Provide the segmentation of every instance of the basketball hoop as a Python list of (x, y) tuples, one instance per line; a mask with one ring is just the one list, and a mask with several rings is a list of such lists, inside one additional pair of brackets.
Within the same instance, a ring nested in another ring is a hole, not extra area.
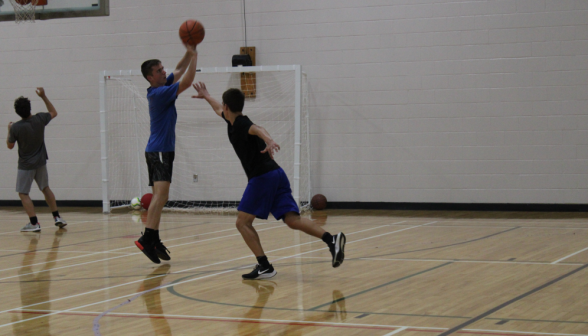
[(39, 0), (10, 0), (11, 3), (14, 9), (16, 23), (27, 22), (35, 22), (35, 10)]

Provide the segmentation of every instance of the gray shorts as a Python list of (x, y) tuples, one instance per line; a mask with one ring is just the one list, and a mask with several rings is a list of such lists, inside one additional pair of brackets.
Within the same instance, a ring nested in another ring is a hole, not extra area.
[(29, 194), (32, 184), (33, 180), (35, 180), (40, 190), (43, 191), (48, 185), (48, 176), (47, 167), (48, 166), (44, 165), (36, 169), (30, 170), (18, 170), (16, 188), (16, 192), (24, 194)]

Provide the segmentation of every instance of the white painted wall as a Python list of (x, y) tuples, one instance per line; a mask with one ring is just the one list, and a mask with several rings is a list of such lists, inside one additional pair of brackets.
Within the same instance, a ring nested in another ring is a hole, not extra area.
[[(588, 198), (588, 117), (587, 113), (588, 63), (588, 0), (494, 0), (490, 1), (434, 0), (246, 0), (248, 43), (257, 47), (258, 65), (302, 64), (310, 83), (311, 95), (313, 188), (331, 201), (404, 202), (585, 203)], [(161, 58), (165, 65), (172, 68), (184, 53), (176, 32), (183, 19), (196, 18), (205, 24), (207, 36), (199, 48), (199, 66), (226, 66), (243, 43), (242, 1), (144, 0), (110, 0), (110, 17), (65, 19), (18, 25), (12, 22), (0, 22), (0, 62), (2, 66), (0, 86), (0, 125), (18, 120), (12, 106), (14, 98), (22, 94), (33, 98), (34, 112), (45, 109), (34, 93), (34, 86), (43, 86), (61, 115), (47, 127), (46, 140), (49, 153), (50, 184), (60, 200), (96, 200), (101, 198), (98, 98), (98, 71), (106, 69), (137, 69), (146, 58)], [(17, 153), (2, 146), (0, 153), (0, 199), (18, 199), (14, 191)], [(32, 196), (42, 199), (37, 190)], [(0, 133), (6, 135), (5, 125)]]

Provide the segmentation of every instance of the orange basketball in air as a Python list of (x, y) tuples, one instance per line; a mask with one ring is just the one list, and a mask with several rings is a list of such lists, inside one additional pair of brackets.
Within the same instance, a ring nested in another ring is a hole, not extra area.
[(179, 31), (179, 35), (183, 43), (190, 45), (196, 45), (201, 43), (204, 38), (205, 34), (205, 30), (203, 26), (199, 21), (193, 20), (188, 20), (181, 24)]

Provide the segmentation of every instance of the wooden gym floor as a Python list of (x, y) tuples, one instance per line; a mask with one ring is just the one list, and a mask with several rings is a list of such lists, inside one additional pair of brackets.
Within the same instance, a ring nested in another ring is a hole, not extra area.
[(331, 267), (329, 252), (321, 241), (292, 230), (276, 221), (257, 221), (256, 226), (270, 260), (278, 272), (277, 277), (264, 281), (242, 281), (240, 275), (250, 271), (255, 261), (235, 227), (233, 215), (199, 215), (184, 213), (164, 213), (161, 237), (171, 252), (171, 263), (152, 264), (133, 244), (143, 229), (140, 216), (123, 210), (106, 216), (92, 208), (60, 209), (61, 214), (70, 224), (63, 231), (52, 225), (47, 208), (40, 208), (41, 233), (19, 233), (27, 218), (21, 208), (1, 208), (0, 213), (0, 335), (395, 335), (401, 336), (458, 335), (588, 335), (588, 214), (361, 211), (316, 211), (311, 217), (332, 233), (343, 231), (347, 235), (346, 260), (338, 270)]

